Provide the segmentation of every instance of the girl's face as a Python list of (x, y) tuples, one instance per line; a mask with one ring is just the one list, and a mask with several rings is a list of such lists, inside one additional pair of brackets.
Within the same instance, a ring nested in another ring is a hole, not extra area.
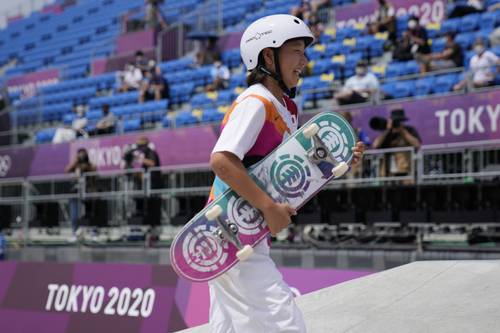
[(304, 40), (293, 40), (287, 42), (282, 45), (279, 54), (279, 59), (281, 72), (283, 81), (288, 88), (292, 88), (297, 86), (301, 74), (306, 66), (308, 61), (305, 55), (305, 44)]

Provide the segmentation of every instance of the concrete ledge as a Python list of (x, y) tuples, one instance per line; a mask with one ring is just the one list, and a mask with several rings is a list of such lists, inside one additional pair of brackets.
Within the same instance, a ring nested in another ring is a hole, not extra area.
[[(500, 261), (423, 261), (416, 262), (347, 282), (300, 297), (297, 301), (303, 312), (309, 333), (319, 333), (346, 332), (355, 333), (380, 332), (500, 332)], [(184, 333), (195, 333), (210, 332), (209, 327), (206, 325), (182, 331)]]

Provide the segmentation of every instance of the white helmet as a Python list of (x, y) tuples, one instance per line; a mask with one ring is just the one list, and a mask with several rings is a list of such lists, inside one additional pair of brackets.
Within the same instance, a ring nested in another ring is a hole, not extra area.
[(255, 68), (258, 63), (258, 57), (261, 51), (266, 48), (279, 48), (288, 40), (296, 38), (304, 38), (306, 43), (306, 47), (314, 41), (314, 37), (309, 28), (302, 20), (292, 15), (280, 14), (276, 15), (272, 15), (261, 18), (252, 23), (245, 31), (242, 36), (240, 44), (240, 50), (243, 61), (249, 71)]

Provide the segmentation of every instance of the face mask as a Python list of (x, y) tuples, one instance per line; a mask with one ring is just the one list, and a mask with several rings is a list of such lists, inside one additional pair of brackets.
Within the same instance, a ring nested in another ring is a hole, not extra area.
[(356, 70), (355, 71), (356, 75), (360, 76), (364, 76), (366, 73), (366, 69), (364, 68), (358, 67), (354, 69)]
[(411, 29), (415, 29), (417, 25), (416, 21), (412, 20), (408, 22), (408, 28)]
[(476, 45), (478, 46), (474, 46), (474, 50), (476, 54), (480, 54), (484, 51), (484, 47), (480, 45)]

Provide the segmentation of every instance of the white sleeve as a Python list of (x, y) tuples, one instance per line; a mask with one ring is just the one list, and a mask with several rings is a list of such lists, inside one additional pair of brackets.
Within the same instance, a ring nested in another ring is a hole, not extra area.
[(496, 54), (492, 52), (488, 52), (488, 57), (490, 61), (491, 65), (495, 65), (498, 62), (499, 58)]
[(266, 117), (265, 107), (261, 101), (255, 98), (248, 97), (237, 105), (232, 112), (212, 152), (212, 153), (224, 151), (231, 152), (237, 156), (242, 160), (247, 152), (253, 147), (261, 130), (264, 125)]

